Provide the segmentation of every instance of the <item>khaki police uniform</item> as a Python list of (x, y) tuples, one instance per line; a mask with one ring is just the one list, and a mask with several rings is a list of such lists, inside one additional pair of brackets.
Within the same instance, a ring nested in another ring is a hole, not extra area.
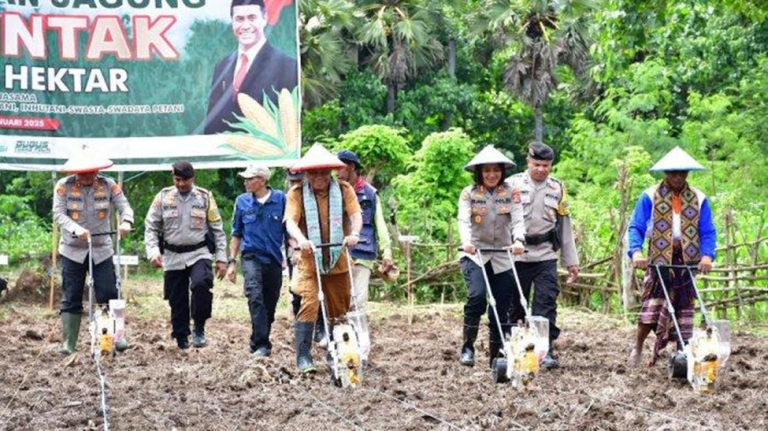
[[(562, 183), (551, 177), (540, 183), (535, 182), (526, 171), (510, 177), (506, 182), (520, 195), (525, 221), (527, 252), (519, 258), (517, 266), (519, 278), (525, 295), (529, 296), (532, 283), (536, 287), (532, 309), (533, 315), (546, 317), (550, 322), (550, 339), (555, 340), (559, 335), (560, 331), (556, 324), (556, 302), (559, 291), (557, 275), (558, 250), (560, 253), (561, 265), (566, 268), (578, 264), (578, 256), (575, 244), (569, 212), (567, 207), (566, 194)], [(511, 319), (520, 320), (525, 318), (525, 313), (519, 303), (513, 303), (510, 310)], [(560, 250), (555, 249), (555, 227), (558, 216), (562, 224), (562, 233), (560, 237)]]
[(61, 257), (63, 295), (60, 311), (77, 314), (82, 313), (82, 299), (89, 258), (93, 260), (94, 289), (97, 303), (103, 304), (117, 297), (116, 282), (112, 260), (113, 246), (111, 235), (98, 236), (92, 237), (92, 256), (88, 256), (88, 243), (75, 237), (87, 230), (92, 234), (112, 231), (113, 206), (118, 212), (122, 222), (134, 223), (134, 215), (129, 203), (118, 184), (108, 177), (97, 175), (92, 185), (84, 186), (77, 181), (77, 174), (60, 179), (56, 184), (53, 202), (54, 221), (60, 226), (61, 231), (58, 252)]
[[(465, 344), (462, 348), (474, 351), (474, 342), (482, 315), (488, 310), (491, 360), (501, 348), (501, 340), (493, 309), (487, 303), (487, 287), (481, 266), (485, 267), (491, 291), (496, 302), (496, 308), (499, 312), (499, 321), (505, 334), (509, 332), (508, 310), (514, 297), (519, 303), (519, 297), (512, 272), (512, 265), (506, 252), (482, 252), (482, 262), (474, 255), (462, 253), (460, 260), (461, 270), (468, 288), (467, 301), (464, 307), (464, 320)], [(525, 233), (522, 208), (519, 198), (508, 185), (501, 183), (493, 192), (482, 186), (469, 186), (462, 190), (459, 201), (458, 219), (461, 244), (473, 244), (477, 249), (490, 248), (509, 248), (515, 240), (524, 241)]]
[[(171, 307), (172, 333), (173, 338), (187, 337), (190, 333), (189, 323), (191, 315), (198, 329), (204, 327), (205, 321), (211, 317), (213, 296), (211, 292), (213, 281), (212, 259), (221, 262), (226, 262), (226, 239), (220, 214), (212, 194), (203, 188), (193, 187), (185, 197), (174, 187), (167, 187), (155, 196), (145, 220), (145, 245), (147, 257), (150, 260), (160, 255), (163, 246), (164, 299), (168, 300)], [(213, 234), (214, 254), (209, 251), (206, 242), (206, 235), (209, 231)], [(190, 310), (190, 288), (192, 292)]]

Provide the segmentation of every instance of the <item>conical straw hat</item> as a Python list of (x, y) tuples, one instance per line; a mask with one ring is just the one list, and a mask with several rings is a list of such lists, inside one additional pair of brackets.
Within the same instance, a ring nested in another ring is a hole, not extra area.
[(99, 171), (110, 167), (114, 165), (112, 161), (89, 147), (84, 147), (84, 148), (75, 153), (64, 165), (61, 169), (65, 172), (76, 174), (81, 173), (90, 173)]
[(465, 171), (474, 172), (477, 166), (487, 164), (503, 164), (505, 171), (513, 169), (516, 165), (513, 161), (503, 154), (492, 145), (488, 145), (482, 150), (465, 166)]
[(650, 169), (651, 172), (676, 171), (700, 171), (706, 169), (678, 146), (677, 146), (669, 152)]
[(340, 169), (347, 166), (335, 155), (318, 143), (315, 143), (310, 149), (296, 164), (291, 167), (291, 171), (298, 172), (304, 172), (312, 170), (323, 170)]

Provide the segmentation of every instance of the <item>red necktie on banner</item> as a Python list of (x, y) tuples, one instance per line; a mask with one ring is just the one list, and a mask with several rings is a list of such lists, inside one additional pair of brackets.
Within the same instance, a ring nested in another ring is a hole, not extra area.
[(240, 66), (235, 76), (233, 84), (233, 99), (236, 99), (238, 93), (242, 84), (247, 73), (248, 67), (248, 57), (243, 53), (240, 57)]

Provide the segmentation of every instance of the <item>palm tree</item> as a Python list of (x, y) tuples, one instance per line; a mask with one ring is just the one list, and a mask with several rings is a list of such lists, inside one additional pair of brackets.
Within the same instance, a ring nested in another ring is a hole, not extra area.
[(348, 52), (354, 45), (350, 39), (351, 31), (355, 24), (354, 5), (348, 0), (300, 0), (300, 37), (303, 102), (306, 108), (315, 107), (336, 96), (336, 92), (342, 78), (355, 62)]
[(439, 21), (439, 8), (442, 2), (435, 0), (357, 0), (357, 4), (366, 20), (357, 33), (358, 43), (369, 49), (370, 57), (364, 60), (388, 86), (387, 113), (395, 113), (397, 92), (420, 68), (434, 66), (443, 59), (443, 48), (436, 36), (436, 28)]
[(596, 0), (481, 0), (474, 22), (476, 32), (489, 34), (492, 45), (507, 48), (512, 47), (515, 51), (507, 61), (503, 74), (504, 87), (534, 109), (535, 115), (534, 139), (543, 140), (543, 106), (551, 93), (558, 85), (556, 70), (560, 63), (572, 69), (577, 78), (584, 78), (589, 49), (585, 26), (590, 12), (596, 8)]

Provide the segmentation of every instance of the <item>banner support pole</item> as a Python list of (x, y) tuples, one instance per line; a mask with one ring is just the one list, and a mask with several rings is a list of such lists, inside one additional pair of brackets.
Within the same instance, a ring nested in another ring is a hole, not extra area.
[[(54, 294), (56, 281), (57, 267), (57, 249), (59, 229), (58, 228), (55, 216), (55, 210), (52, 209), (52, 230), (51, 271), (50, 282), (49, 303), (49, 307), (52, 311), (54, 308)], [(56, 193), (56, 186), (57, 176), (56, 171), (52, 171), (51, 174), (52, 182), (53, 186), (52, 187), (54, 198)]]

